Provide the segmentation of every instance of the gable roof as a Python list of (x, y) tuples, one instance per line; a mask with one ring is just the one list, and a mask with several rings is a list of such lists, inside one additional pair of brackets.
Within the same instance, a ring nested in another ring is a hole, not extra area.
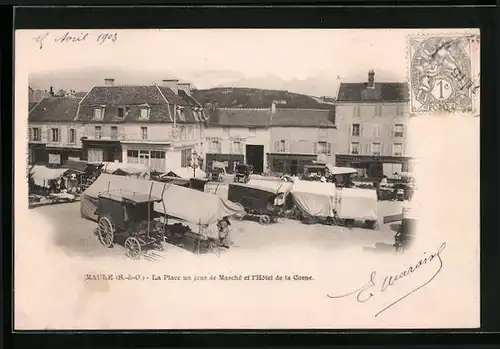
[[(184, 122), (189, 123), (204, 122), (203, 118), (198, 117), (198, 113), (195, 114), (190, 105), (186, 101), (176, 94), (169, 88), (156, 85), (127, 85), (123, 86), (95, 86), (90, 91), (82, 100), (78, 109), (77, 120), (81, 122), (89, 122), (93, 121), (95, 108), (104, 105), (102, 123), (147, 122), (153, 123), (158, 122), (173, 122), (175, 117), (175, 121), (182, 123)], [(140, 120), (141, 110), (145, 106), (149, 108), (150, 112), (148, 120)], [(118, 117), (118, 108), (126, 108), (123, 112), (123, 117)], [(182, 106), (182, 112), (177, 115), (175, 107)]]
[(270, 109), (230, 108), (219, 108), (206, 112), (209, 116), (208, 123), (209, 126), (257, 127), (267, 127), (271, 126), (294, 127), (335, 127), (335, 109), (326, 110), (322, 109), (306, 109), (284, 108), (277, 108), (273, 115)]
[(277, 108), (275, 113), (272, 117), (271, 126), (283, 126), (306, 127), (335, 127), (335, 109), (303, 109), (281, 108)]
[(36, 104), (29, 112), (28, 120), (31, 122), (67, 122), (72, 121), (75, 117), (80, 99), (64, 97), (46, 97)]
[(179, 90), (178, 93), (179, 97), (180, 97), (187, 103), (191, 106), (194, 107), (202, 107), (202, 106), (199, 102), (195, 100), (193, 96), (189, 95), (184, 91), (183, 90)]
[(265, 127), (271, 125), (271, 113), (270, 109), (228, 108), (216, 108), (205, 113), (208, 115), (208, 126), (230, 126), (253, 127), (251, 126), (260, 127)]
[(407, 83), (383, 82), (375, 82), (374, 88), (369, 88), (367, 83), (341, 83), (338, 94), (337, 101), (340, 102), (407, 102), (409, 99), (409, 88)]

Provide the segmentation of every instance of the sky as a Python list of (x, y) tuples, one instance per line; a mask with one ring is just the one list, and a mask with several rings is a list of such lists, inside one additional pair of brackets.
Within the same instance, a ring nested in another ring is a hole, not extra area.
[[(129, 84), (158, 82), (165, 78), (174, 78), (193, 83), (196, 88), (229, 87), (247, 87), (280, 89), (317, 96), (334, 96), (340, 81), (349, 82), (366, 81), (368, 69), (374, 69), (376, 81), (407, 81), (406, 40), (409, 30), (383, 29), (344, 30), (334, 29), (271, 29), (267, 30), (179, 29), (162, 30), (161, 29), (104, 31), (86, 30), (16, 31), (16, 66), (28, 73), (32, 87), (47, 89), (49, 84), (59, 88), (89, 89), (106, 77), (115, 77), (115, 84)], [(77, 42), (56, 40), (67, 34), (85, 39)], [(107, 35), (108, 39), (101, 43), (98, 41)]]

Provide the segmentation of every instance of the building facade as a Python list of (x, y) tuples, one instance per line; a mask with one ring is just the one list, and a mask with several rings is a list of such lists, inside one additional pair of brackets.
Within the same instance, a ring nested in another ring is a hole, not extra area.
[(141, 163), (147, 165), (152, 171), (165, 172), (172, 169), (191, 166), (191, 158), (202, 157), (203, 146), (202, 142), (206, 119), (204, 111), (200, 104), (192, 98), (189, 84), (181, 83), (176, 80), (163, 80), (162, 85), (132, 85), (120, 86), (114, 84), (114, 79), (105, 79), (105, 84), (101, 86), (94, 86), (80, 102), (75, 120), (84, 124), (82, 141), (83, 159), (90, 162), (117, 161), (127, 163)]
[(335, 154), (337, 147), (337, 136), (335, 116), (335, 108), (329, 109), (302, 109), (280, 108), (273, 109), (270, 131), (270, 150), (267, 157), (269, 172), (279, 174), (283, 173), (295, 175), (304, 173), (304, 166), (319, 162), (333, 164), (335, 164)]
[(269, 150), (270, 138), (269, 130), (271, 117), (271, 110), (266, 108), (260, 109), (234, 108), (213, 108), (207, 112), (209, 116), (207, 127), (205, 133), (205, 143), (204, 151), (206, 155), (206, 170), (210, 172), (214, 162), (220, 162), (224, 163), (228, 173), (233, 173), (237, 164), (244, 163), (253, 164), (255, 173), (263, 173), (266, 169), (267, 154)]
[(28, 136), (29, 164), (43, 164), (62, 165), (66, 160), (79, 159), (82, 157), (82, 143), (80, 139), (83, 129), (83, 125), (74, 121), (78, 106), (79, 99), (68, 97), (63, 98), (57, 97), (46, 97), (34, 105), (29, 112), (28, 121)]
[(347, 166), (357, 168), (361, 176), (369, 177), (379, 177), (383, 175), (391, 176), (395, 173), (406, 172), (411, 158), (407, 152), (409, 114), (408, 83), (397, 83), (375, 82), (375, 71), (369, 71), (367, 83), (342, 83), (339, 90), (336, 107), (338, 134), (336, 161), (337, 166)]
[(205, 149), (207, 166), (207, 171), (211, 171), (213, 162), (222, 162), (226, 164), (226, 169), (229, 173), (233, 172), (236, 165), (240, 163), (245, 163), (253, 165), (255, 173), (283, 173), (296, 174), (303, 173), (305, 165), (320, 161), (327, 163), (335, 163), (335, 112), (334, 108), (315, 110), (311, 109), (277, 108), (274, 102), (270, 108), (253, 109), (243, 108), (215, 108), (209, 111), (209, 119), (207, 128)]

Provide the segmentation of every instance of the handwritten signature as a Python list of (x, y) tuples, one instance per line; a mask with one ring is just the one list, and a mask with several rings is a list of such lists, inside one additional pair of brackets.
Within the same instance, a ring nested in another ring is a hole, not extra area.
[(118, 39), (118, 33), (100, 33), (99, 35), (95, 36), (87, 32), (74, 33), (70, 32), (65, 32), (64, 34), (53, 37), (50, 32), (44, 32), (46, 33), (37, 36), (32, 39), (39, 45), (39, 49), (43, 48), (45, 42), (52, 42), (56, 44), (73, 43), (77, 43), (94, 40), (96, 42), (100, 45), (102, 45), (108, 42), (116, 42)]
[(424, 287), (434, 280), (437, 275), (441, 272), (443, 265), (441, 254), (446, 247), (446, 242), (444, 241), (436, 251), (421, 259), (416, 263), (403, 271), (397, 274), (384, 277), (382, 283), (377, 287), (377, 271), (372, 271), (370, 275), (369, 280), (365, 285), (351, 292), (342, 295), (334, 296), (327, 294), (327, 297), (332, 299), (348, 297), (352, 295), (356, 295), (356, 300), (361, 303), (367, 302), (378, 294), (386, 291), (389, 287), (394, 286), (396, 282), (414, 273), (419, 268), (422, 266), (431, 264), (435, 261), (439, 263), (437, 271), (425, 282), (386, 306), (375, 314), (376, 317), (393, 306), (400, 302)]

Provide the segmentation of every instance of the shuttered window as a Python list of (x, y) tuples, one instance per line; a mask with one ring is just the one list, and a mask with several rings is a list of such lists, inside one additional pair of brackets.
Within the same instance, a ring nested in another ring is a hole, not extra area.
[(88, 162), (102, 162), (103, 160), (103, 151), (102, 149), (90, 148), (88, 150)]

